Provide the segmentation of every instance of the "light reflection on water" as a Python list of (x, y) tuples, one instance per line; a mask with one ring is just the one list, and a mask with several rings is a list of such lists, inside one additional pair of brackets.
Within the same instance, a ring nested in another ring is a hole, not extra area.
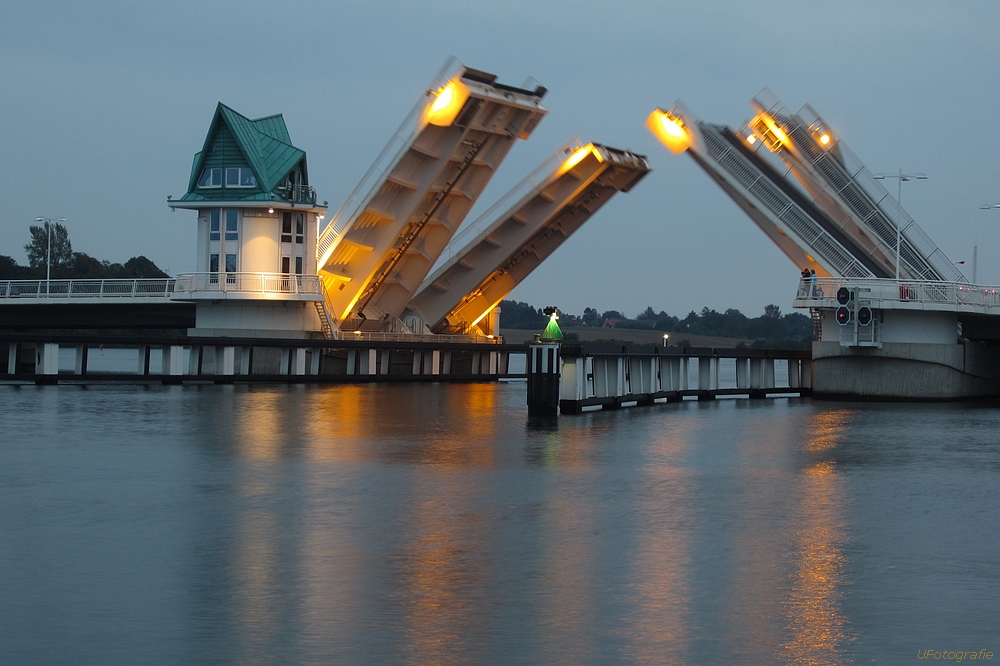
[(994, 611), (1000, 604), (998, 516), (1000, 409), (959, 405), (848, 405), (792, 400), (690, 402), (548, 420), (525, 417), (523, 384), (438, 385), (102, 387), (0, 387), (4, 436), (0, 456), (0, 661), (195, 663), (641, 663), (818, 664), (908, 660), (917, 648), (988, 642), (1000, 633)]

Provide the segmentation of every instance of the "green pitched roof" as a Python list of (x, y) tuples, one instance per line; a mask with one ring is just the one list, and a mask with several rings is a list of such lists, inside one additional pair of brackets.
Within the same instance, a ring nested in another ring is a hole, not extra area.
[(196, 189), (198, 177), (204, 167), (205, 159), (220, 129), (220, 123), (225, 125), (238, 147), (240, 152), (257, 179), (259, 189), (266, 193), (252, 192), (242, 192), (239, 198), (249, 200), (266, 200), (277, 185), (305, 156), (305, 152), (291, 145), (289, 135), (282, 116), (278, 114), (254, 120), (248, 119), (220, 102), (206, 138), (203, 149), (195, 155), (187, 193), (181, 200), (204, 200), (217, 197), (207, 197)]

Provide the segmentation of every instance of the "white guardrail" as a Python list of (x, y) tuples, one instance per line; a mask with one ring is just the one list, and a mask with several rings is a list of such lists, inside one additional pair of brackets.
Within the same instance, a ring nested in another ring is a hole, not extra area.
[(0, 281), (0, 299), (108, 299), (131, 298), (169, 298), (175, 287), (175, 280), (171, 278), (153, 278), (151, 279), (98, 279), (20, 280)]
[(795, 302), (796, 307), (838, 307), (837, 292), (842, 286), (856, 292), (857, 299), (868, 301), (870, 307), (882, 309), (907, 309), (967, 312), (1000, 315), (1000, 286), (986, 286), (955, 282), (897, 280), (893, 279), (854, 279), (820, 278), (812, 281), (800, 280)]
[(317, 275), (300, 275), (281, 273), (217, 272), (219, 273), (187, 273), (178, 275), (173, 292), (177, 294), (204, 292), (294, 294), (319, 296), (323, 294), (320, 280)]
[(454, 343), (502, 344), (504, 339), (500, 336), (446, 334), (431, 334), (423, 335), (419, 334), (390, 332), (342, 331), (340, 340), (358, 340), (384, 342), (421, 342)]

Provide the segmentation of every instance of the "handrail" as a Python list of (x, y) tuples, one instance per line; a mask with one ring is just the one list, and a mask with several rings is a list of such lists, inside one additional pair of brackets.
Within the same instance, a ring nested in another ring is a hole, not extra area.
[(176, 282), (175, 278), (148, 278), (144, 279), (97, 279), (17, 280), (0, 281), (0, 299), (29, 298), (70, 299), (97, 298), (102, 299), (139, 298), (169, 298), (175, 289)]
[(178, 274), (174, 290), (175, 294), (203, 292), (236, 293), (273, 293), (313, 295), (318, 296), (322, 295), (322, 289), (319, 277), (315, 275), (303, 275), (282, 273), (246, 272), (203, 272)]
[(352, 332), (341, 331), (341, 340), (357, 340), (385, 342), (423, 342), (497, 344), (502, 344), (503, 340), (501, 336), (439, 334), (422, 335), (409, 333), (375, 332), (356, 331)]
[(842, 286), (855, 292), (856, 299), (867, 301), (870, 307), (881, 309), (926, 309), (950, 311), (974, 311), (986, 314), (1000, 315), (1000, 286), (973, 285), (962, 282), (929, 281), (882, 279), (854, 279), (821, 278), (814, 280), (800, 280), (795, 302), (797, 307), (838, 307), (837, 293)]
[(344, 232), (376, 194), (382, 183), (384, 175), (396, 165), (409, 148), (413, 140), (422, 126), (416, 122), (426, 106), (428, 97), (455, 75), (462, 66), (454, 57), (450, 57), (438, 73), (431, 85), (418, 100), (356, 187), (323, 229), (317, 242), (316, 255), (321, 268), (325, 259)]

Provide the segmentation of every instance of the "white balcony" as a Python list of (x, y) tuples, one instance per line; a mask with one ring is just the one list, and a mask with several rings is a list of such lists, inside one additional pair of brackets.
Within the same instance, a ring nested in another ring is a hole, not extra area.
[(304, 301), (323, 301), (322, 283), (317, 275), (300, 275), (279, 273), (216, 272), (214, 273), (184, 273), (177, 276), (171, 298), (175, 300), (275, 300)]

